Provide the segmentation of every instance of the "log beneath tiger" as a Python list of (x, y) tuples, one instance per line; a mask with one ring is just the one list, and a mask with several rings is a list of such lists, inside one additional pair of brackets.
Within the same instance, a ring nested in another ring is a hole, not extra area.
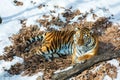
[(84, 63), (80, 64), (75, 64), (72, 69), (69, 69), (69, 70), (54, 74), (53, 73), (52, 80), (65, 80), (80, 73), (89, 68), (95, 64), (100, 62), (109, 60), (120, 57), (120, 50), (118, 50), (113, 53), (106, 52), (106, 53), (99, 55), (97, 55), (92, 58), (88, 60)]

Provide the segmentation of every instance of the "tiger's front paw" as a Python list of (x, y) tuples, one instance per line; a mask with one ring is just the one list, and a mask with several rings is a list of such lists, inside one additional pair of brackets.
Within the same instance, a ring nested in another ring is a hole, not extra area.
[(84, 61), (79, 61), (78, 63), (82, 64), (86, 62), (86, 60), (82, 60)]

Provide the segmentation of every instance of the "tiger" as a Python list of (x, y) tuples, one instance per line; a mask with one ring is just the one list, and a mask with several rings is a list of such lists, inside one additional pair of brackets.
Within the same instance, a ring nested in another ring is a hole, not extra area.
[(42, 45), (35, 48), (31, 51), (32, 54), (37, 55), (41, 55), (48, 61), (52, 61), (54, 57), (59, 57), (67, 55), (71, 55), (72, 62), (70, 63), (74, 64), (76, 63), (80, 63), (84, 62), (84, 61), (89, 59), (96, 55), (98, 50), (98, 40), (97, 36), (93, 33), (93, 31), (85, 27), (82, 28), (78, 28), (74, 30), (58, 31), (56, 31), (46, 32), (41, 35), (36, 36), (38, 37), (31, 38), (28, 42), (29, 44), (36, 41), (40, 40), (42, 43)]

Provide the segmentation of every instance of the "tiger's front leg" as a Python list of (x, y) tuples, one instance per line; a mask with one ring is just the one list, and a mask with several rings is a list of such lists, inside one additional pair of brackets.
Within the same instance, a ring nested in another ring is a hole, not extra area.
[(90, 50), (87, 52), (82, 56), (78, 57), (78, 61), (84, 61), (89, 59), (95, 56), (96, 54), (97, 56), (98, 48), (98, 41), (97, 39), (95, 47), (91, 50)]
[(75, 61), (76, 55), (75, 57), (75, 53), (74, 51), (71, 57), (72, 57), (72, 65), (76, 64), (75, 63)]
[(72, 65), (76, 63), (83, 63), (87, 60), (91, 58), (96, 55), (96, 50), (94, 49), (89, 52), (90, 53), (85, 53), (81, 55), (78, 55), (80, 54), (76, 52), (78, 52), (76, 47), (75, 46), (73, 51), (72, 58)]
[(87, 60), (93, 57), (94, 55), (87, 54), (79, 57), (78, 56), (78, 61), (81, 63), (83, 63)]
[(95, 55), (91, 55), (87, 54), (82, 56), (77, 57), (75, 54), (75, 52), (72, 56), (72, 65), (76, 63), (83, 63), (87, 60), (93, 57)]
[(97, 49), (98, 45), (97, 47), (88, 52), (83, 55), (79, 57), (78, 58), (79, 63), (80, 61), (84, 61), (89, 59), (93, 57), (97, 54)]
[(74, 43), (73, 47), (72, 60), (72, 64), (73, 66), (76, 62), (77, 57), (76, 56), (76, 51), (77, 53), (76, 48)]

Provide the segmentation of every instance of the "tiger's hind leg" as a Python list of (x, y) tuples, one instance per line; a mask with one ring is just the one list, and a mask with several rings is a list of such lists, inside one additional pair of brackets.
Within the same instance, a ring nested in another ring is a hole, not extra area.
[(45, 58), (45, 61), (50, 61), (50, 63), (53, 59), (53, 55), (51, 54), (46, 54), (44, 55), (45, 54), (41, 55)]
[(39, 46), (38, 46), (34, 48), (31, 50), (29, 55), (31, 56), (38, 55), (43, 56), (44, 57), (46, 61), (52, 61), (53, 59), (53, 53), (50, 53), (47, 46), (43, 45)]

